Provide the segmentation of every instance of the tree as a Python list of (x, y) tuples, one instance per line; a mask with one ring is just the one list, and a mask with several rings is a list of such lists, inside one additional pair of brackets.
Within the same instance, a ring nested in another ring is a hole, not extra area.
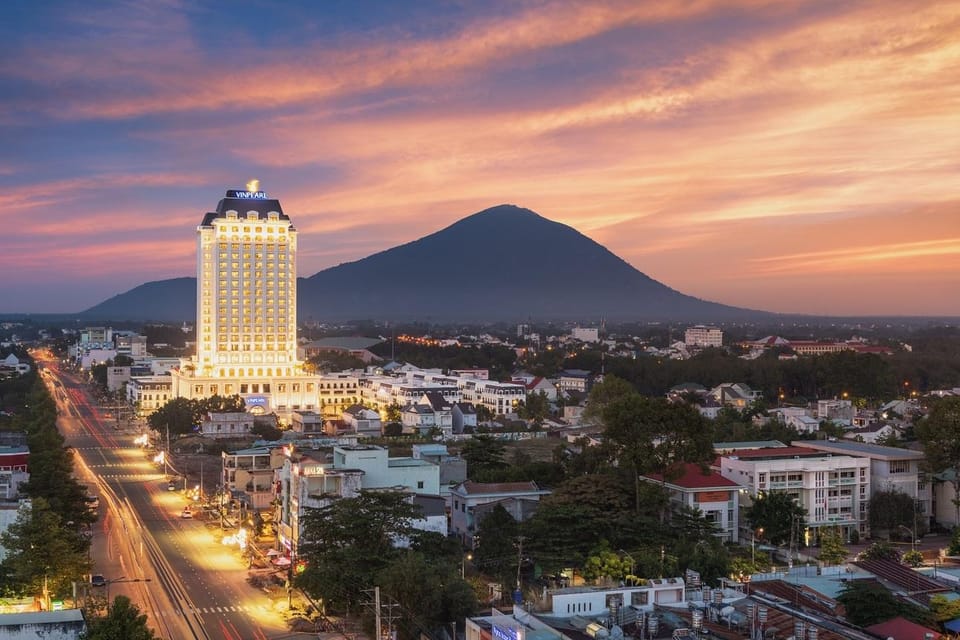
[(668, 480), (679, 471), (684, 463), (697, 463), (706, 462), (713, 459), (713, 433), (711, 427), (695, 408), (688, 405), (671, 403), (664, 398), (652, 398), (633, 393), (614, 400), (603, 409), (603, 421), (606, 426), (604, 446), (609, 449), (622, 467), (630, 470), (634, 480), (637, 499), (635, 509), (638, 514), (642, 508), (639, 502), (641, 476), (650, 473), (658, 473)]
[(328, 506), (305, 510), (300, 522), (303, 527), (301, 557), (308, 560), (307, 569), (296, 579), (298, 585), (314, 597), (322, 597), (331, 608), (351, 611), (360, 600), (363, 590), (373, 585), (376, 576), (398, 557), (401, 552), (394, 546), (396, 541), (409, 538), (413, 531), (411, 522), (420, 516), (421, 510), (407, 501), (405, 493), (389, 491), (361, 491), (358, 497), (333, 500)]
[(397, 422), (390, 422), (385, 424), (383, 428), (383, 435), (389, 437), (397, 437), (403, 435), (403, 428), (401, 423)]
[(102, 617), (94, 617), (88, 624), (88, 631), (83, 635), (84, 640), (158, 640), (158, 638), (148, 626), (147, 621), (147, 616), (141, 613), (140, 609), (125, 596), (119, 595), (108, 605), (106, 615)]
[(867, 626), (888, 620), (898, 616), (902, 616), (920, 624), (929, 623), (930, 614), (922, 610), (918, 607), (899, 600), (889, 591), (875, 581), (851, 580), (845, 583), (837, 599), (845, 607), (847, 620), (851, 623), (858, 626)]
[(378, 574), (376, 581), (382, 591), (399, 603), (400, 618), (396, 627), (402, 640), (414, 640), (424, 633), (428, 634), (441, 626), (473, 614), (477, 608), (477, 601), (472, 589), (459, 575), (459, 565), (453, 566), (447, 563), (433, 561), (422, 553), (407, 551)]
[(881, 541), (872, 544), (859, 555), (860, 558), (866, 560), (889, 560), (899, 562), (901, 558), (900, 552), (888, 543)]
[(868, 511), (871, 530), (878, 533), (883, 532), (887, 534), (899, 531), (901, 527), (908, 531), (912, 532), (923, 519), (918, 517), (918, 506), (915, 500), (904, 492), (893, 489), (875, 491), (869, 500)]
[(634, 387), (627, 381), (614, 375), (607, 375), (602, 381), (595, 384), (590, 391), (583, 415), (584, 421), (595, 421), (599, 422), (603, 420), (603, 414), (607, 406), (613, 402), (637, 393)]
[(16, 520), (0, 536), (0, 543), (7, 551), (2, 563), (2, 575), (7, 576), (14, 591), (27, 594), (40, 594), (45, 584), (52, 594), (69, 594), (73, 582), (81, 580), (89, 571), (91, 564), (87, 554), (87, 542), (76, 529), (65, 526), (59, 515), (52, 511), (49, 504), (44, 498), (32, 498), (30, 505), (21, 507)]
[(190, 399), (179, 397), (170, 400), (151, 414), (148, 418), (148, 422), (151, 428), (161, 434), (167, 431), (172, 434), (187, 434), (193, 432), (196, 423), (194, 418), (195, 412), (195, 403)]
[(488, 435), (478, 435), (465, 441), (460, 454), (467, 463), (468, 476), (472, 478), (487, 471), (501, 469), (507, 466), (504, 460), (506, 447), (500, 440)]
[(533, 421), (534, 425), (542, 425), (545, 418), (549, 415), (550, 409), (549, 401), (544, 391), (534, 393), (529, 393), (526, 398), (523, 404), (518, 410), (518, 414), (521, 418)]
[(614, 552), (604, 540), (587, 558), (583, 567), (583, 577), (587, 580), (594, 581), (604, 578), (620, 581), (632, 574), (634, 562), (628, 555)]
[(819, 558), (822, 563), (827, 566), (835, 566), (840, 564), (845, 561), (848, 554), (844, 544), (842, 531), (836, 526), (820, 528), (820, 545)]
[(806, 514), (806, 510), (796, 502), (793, 496), (787, 493), (779, 492), (761, 492), (755, 497), (745, 513), (747, 520), (755, 531), (763, 530), (758, 537), (778, 546), (790, 541), (795, 523), (802, 528)]
[(960, 396), (941, 398), (934, 405), (927, 416), (918, 422), (915, 428), (916, 436), (923, 446), (927, 463), (933, 473), (952, 472), (948, 476), (954, 490), (954, 504), (958, 521), (960, 521)]
[(518, 558), (515, 543), (519, 534), (520, 526), (517, 522), (502, 505), (497, 505), (482, 519), (477, 527), (473, 557), (473, 563), (482, 572), (496, 579), (503, 588), (503, 592), (508, 592), (514, 583)]

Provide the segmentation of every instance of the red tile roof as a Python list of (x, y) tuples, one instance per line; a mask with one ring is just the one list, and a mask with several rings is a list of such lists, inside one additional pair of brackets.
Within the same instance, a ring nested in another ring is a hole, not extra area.
[(927, 633), (932, 634), (933, 640), (938, 640), (945, 637), (940, 633), (927, 628), (901, 617), (897, 617), (882, 623), (880, 623), (864, 628), (869, 632), (884, 638), (894, 638), (897, 640), (924, 640)]
[[(675, 486), (692, 489), (722, 487), (741, 487), (737, 483), (722, 476), (717, 472), (709, 470), (705, 474), (699, 464), (689, 463), (683, 466), (681, 475), (673, 479), (667, 479), (666, 482)], [(645, 477), (661, 482), (663, 481), (663, 474), (649, 474)]]

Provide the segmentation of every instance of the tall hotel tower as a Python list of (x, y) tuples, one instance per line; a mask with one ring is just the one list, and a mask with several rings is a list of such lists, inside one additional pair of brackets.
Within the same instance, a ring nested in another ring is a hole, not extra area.
[(297, 231), (277, 200), (269, 198), (253, 180), (245, 191), (229, 190), (213, 212), (207, 213), (197, 230), (197, 348), (195, 357), (182, 360), (179, 368), (173, 370), (173, 396), (190, 398), (241, 395), (252, 413), (275, 411), (286, 422), (292, 410), (317, 408), (317, 377), (306, 373), (297, 357), (296, 316), (296, 267)]

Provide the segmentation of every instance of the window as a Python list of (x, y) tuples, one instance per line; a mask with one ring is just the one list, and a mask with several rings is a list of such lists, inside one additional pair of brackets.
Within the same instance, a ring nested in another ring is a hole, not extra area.
[(889, 473), (893, 474), (898, 473), (909, 473), (910, 469), (910, 462), (905, 460), (901, 460), (897, 461), (889, 461)]
[(417, 488), (419, 489), (423, 489), (424, 487), (424, 481), (418, 481), (417, 484)]

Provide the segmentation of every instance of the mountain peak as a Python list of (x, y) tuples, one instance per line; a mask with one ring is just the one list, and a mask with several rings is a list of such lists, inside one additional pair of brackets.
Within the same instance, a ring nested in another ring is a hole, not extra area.
[[(542, 320), (588, 320), (603, 317), (612, 320), (662, 320), (713, 321), (759, 315), (754, 312), (696, 299), (678, 292), (650, 278), (574, 228), (545, 218), (531, 210), (511, 204), (502, 204), (472, 214), (432, 234), (354, 262), (338, 265), (298, 281), (299, 318), (306, 320), (350, 320), (370, 318), (400, 320), (485, 322), (534, 318)], [(144, 285), (84, 312), (88, 316), (124, 319), (144, 310), (130, 308), (127, 315), (120, 313), (124, 299), (144, 305), (146, 295), (135, 295)], [(161, 319), (185, 319), (195, 317), (195, 289), (178, 286), (179, 300), (164, 299), (170, 310)], [(150, 287), (150, 308), (154, 310), (159, 297), (155, 285)], [(174, 308), (182, 310), (172, 317)]]

